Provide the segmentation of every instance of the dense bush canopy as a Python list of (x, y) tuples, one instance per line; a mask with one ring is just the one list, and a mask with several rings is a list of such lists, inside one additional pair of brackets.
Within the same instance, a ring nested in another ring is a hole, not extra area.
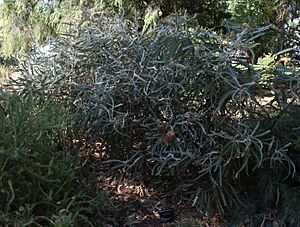
[[(160, 198), (166, 198), (170, 204), (187, 204), (204, 213), (225, 215), (231, 224), (239, 225), (247, 219), (252, 226), (267, 224), (294, 225), (299, 224), (300, 119), (300, 99), (299, 46), (296, 40), (298, 27), (284, 26), (288, 19), (269, 24), (269, 18), (275, 18), (274, 9), (294, 10), (295, 2), (278, 1), (278, 5), (268, 5), (254, 1), (242, 9), (244, 1), (231, 1), (231, 8), (215, 2), (203, 9), (207, 13), (215, 3), (224, 13), (231, 12), (232, 20), (225, 21), (221, 29), (216, 29), (220, 24), (210, 18), (209, 23), (216, 25), (214, 29), (204, 28), (199, 15), (189, 15), (190, 2), (176, 1), (175, 5), (188, 8), (185, 13), (164, 17), (147, 27), (146, 17), (143, 25), (137, 26), (137, 21), (103, 10), (93, 20), (87, 19), (78, 23), (59, 23), (66, 30), (49, 40), (47, 52), (38, 46), (31, 46), (31, 52), (21, 58), (17, 69), (20, 74), (20, 79), (10, 81), (1, 94), (1, 138), (0, 142), (1, 168), (1, 186), (0, 203), (5, 204), (0, 222), (14, 225), (27, 223), (79, 225), (83, 223), (98, 225), (107, 221), (107, 207), (103, 192), (95, 196), (97, 174), (116, 180), (123, 179), (138, 179), (152, 187)], [(163, 1), (150, 6), (165, 12), (167, 8)], [(120, 11), (127, 1), (121, 1), (116, 5)], [(253, 8), (257, 3), (260, 10), (253, 16)], [(264, 18), (262, 12), (268, 12), (265, 22), (258, 18)], [(39, 208), (47, 210), (44, 214), (38, 213)], [(82, 206), (86, 201), (90, 201), (90, 205)], [(88, 2), (80, 1), (81, 7)], [(102, 148), (94, 148), (95, 143)], [(57, 2), (48, 1), (55, 6)], [(97, 151), (97, 160), (93, 159)], [(25, 191), (20, 185), (26, 185)]]

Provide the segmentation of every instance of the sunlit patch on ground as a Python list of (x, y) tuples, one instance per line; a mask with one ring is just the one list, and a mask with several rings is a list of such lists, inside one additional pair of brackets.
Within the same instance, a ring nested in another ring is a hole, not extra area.
[(198, 227), (222, 227), (227, 225), (223, 218), (216, 215), (209, 217), (206, 215), (201, 213), (195, 209), (191, 209), (191, 207), (180, 204), (171, 205), (175, 212), (175, 218), (173, 222), (162, 223), (160, 218), (159, 211), (160, 207), (163, 207), (163, 199), (160, 199), (154, 189), (145, 185), (142, 181), (122, 179), (124, 180), (117, 180), (102, 175), (98, 177), (99, 186), (104, 189), (110, 192), (109, 200), (114, 207), (118, 207), (124, 210), (124, 214), (119, 223), (120, 226), (129, 227)]

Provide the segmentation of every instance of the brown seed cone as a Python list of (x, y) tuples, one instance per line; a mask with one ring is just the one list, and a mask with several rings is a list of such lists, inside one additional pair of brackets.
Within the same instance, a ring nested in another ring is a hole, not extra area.
[(281, 92), (285, 92), (284, 91), (286, 88), (285, 84), (280, 84), (279, 83), (278, 88)]
[(159, 123), (157, 126), (158, 133), (162, 134), (163, 135), (167, 134), (166, 133), (166, 124), (162, 123)]
[(167, 132), (164, 136), (164, 142), (168, 145), (169, 145), (175, 142), (176, 138), (175, 133), (172, 131)]

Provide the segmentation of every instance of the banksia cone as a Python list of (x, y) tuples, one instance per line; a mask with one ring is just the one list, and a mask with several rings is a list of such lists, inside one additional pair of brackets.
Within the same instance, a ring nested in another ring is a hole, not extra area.
[(176, 138), (175, 133), (172, 131), (167, 132), (164, 136), (164, 142), (168, 145), (169, 145), (175, 142)]
[(163, 135), (167, 134), (166, 133), (166, 124), (161, 122), (160, 122), (157, 127), (158, 133), (159, 133)]
[(281, 92), (284, 92), (286, 88), (285, 84), (280, 84), (279, 83), (278, 88)]

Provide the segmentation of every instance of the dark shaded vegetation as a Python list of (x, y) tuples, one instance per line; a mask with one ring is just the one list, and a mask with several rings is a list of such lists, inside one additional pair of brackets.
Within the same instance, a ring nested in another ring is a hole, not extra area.
[(66, 226), (74, 225), (78, 226), (92, 224), (99, 226), (110, 216), (103, 212), (106, 205), (106, 193), (97, 191), (95, 182), (90, 181), (88, 185), (84, 184), (86, 177), (82, 173), (86, 167), (82, 166), (82, 159), (77, 155), (71, 154), (67, 149), (66, 133), (71, 122), (68, 112), (59, 100), (47, 100), (40, 102), (28, 93), (26, 96), (21, 96), (16, 93), (6, 94), (1, 93), (0, 125), (1, 135), (0, 146), (1, 168), (0, 221), (2, 226), (47, 226), (51, 225)]

